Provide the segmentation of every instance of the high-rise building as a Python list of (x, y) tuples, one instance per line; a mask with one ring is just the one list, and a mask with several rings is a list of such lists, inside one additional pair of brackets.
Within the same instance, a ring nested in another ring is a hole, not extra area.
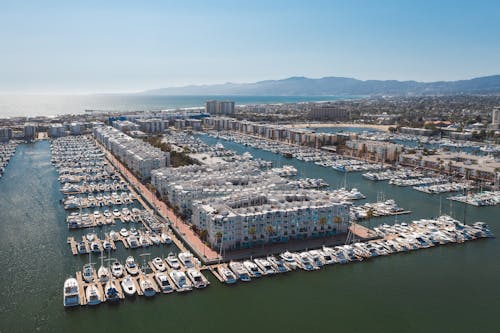
[(206, 112), (212, 114), (212, 115), (217, 114), (234, 114), (235, 108), (235, 102), (233, 101), (220, 101), (212, 100), (206, 102)]
[(28, 140), (31, 140), (35, 138), (36, 134), (36, 126), (35, 124), (27, 123), (24, 126), (23, 130), (24, 132), (24, 138)]
[(214, 100), (210, 100), (212, 101), (206, 101), (206, 112), (210, 114), (218, 114), (219, 112), (219, 106), (218, 101)]
[(492, 125), (498, 127), (500, 124), (500, 107), (496, 107), (493, 109), (492, 116)]
[(235, 102), (233, 101), (220, 101), (219, 104), (219, 112), (222, 114), (234, 114), (235, 108)]

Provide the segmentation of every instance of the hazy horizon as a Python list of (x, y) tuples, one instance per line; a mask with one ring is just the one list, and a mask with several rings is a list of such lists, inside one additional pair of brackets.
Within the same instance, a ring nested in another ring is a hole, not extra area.
[(373, 79), (428, 82), (466, 79), (500, 73), (500, 43), (495, 43), (500, 33), (500, 3), (493, 1), (397, 1), (392, 0), (347, 2), (341, 1), (284, 1), (240, 3), (224, 0), (213, 2), (191, 0), (180, 3), (173, 1), (149, 1), (140, 3), (125, 1), (71, 3), (55, 0), (44, 1), (0, 2), (0, 36), (3, 42), (0, 47), (0, 92), (4, 94), (62, 94), (133, 93), (151, 89), (232, 82), (241, 83), (300, 76), (315, 78), (328, 76), (349, 77), (365, 80)]

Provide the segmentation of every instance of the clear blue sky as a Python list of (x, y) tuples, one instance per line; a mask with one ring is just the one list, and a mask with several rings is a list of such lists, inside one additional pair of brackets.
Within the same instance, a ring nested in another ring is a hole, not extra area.
[(326, 76), (344, 76), (362, 79), (389, 79), (429, 81), (462, 79), (500, 73), (500, 1), (429, 1), (425, 0), (307, 1), (207, 1), (42, 1), (0, 0), (0, 92), (107, 92), (132, 91), (171, 86), (232, 82), (248, 82), (297, 76), (319, 77)]

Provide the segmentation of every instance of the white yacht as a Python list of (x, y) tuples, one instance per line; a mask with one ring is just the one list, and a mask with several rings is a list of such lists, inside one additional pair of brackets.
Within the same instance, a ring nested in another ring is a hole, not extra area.
[(178, 270), (174, 270), (169, 273), (169, 274), (172, 279), (176, 285), (177, 289), (177, 291), (181, 292), (184, 291), (188, 291), (192, 290), (192, 285), (188, 280), (184, 272)]
[(94, 277), (93, 274), (93, 268), (92, 264), (88, 263), (83, 266), (83, 279), (87, 282), (92, 282)]
[(157, 257), (152, 260), (153, 267), (154, 266), (158, 271), (162, 272), (166, 270), (167, 268), (164, 262), (160, 257)]
[(180, 252), (178, 256), (179, 259), (186, 268), (194, 268), (193, 256), (192, 255), (190, 252)]
[(173, 292), (174, 290), (168, 278), (166, 273), (162, 272), (155, 274), (155, 279), (157, 283), (160, 287), (162, 291), (162, 293), (166, 293), (165, 294)]
[(133, 281), (131, 276), (128, 275), (122, 280), (121, 285), (123, 290), (125, 294), (125, 295), (130, 297), (135, 295), (136, 294), (136, 290), (135, 285)]
[(153, 283), (150, 278), (143, 274), (141, 274), (139, 278), (139, 284), (142, 291), (143, 295), (147, 297), (151, 297), (156, 295), (156, 291), (153, 286), (154, 281)]
[(63, 301), (64, 307), (70, 307), (79, 305), (79, 298), (78, 283), (76, 279), (71, 277), (65, 280), (64, 285), (63, 292), (64, 296)]
[(110, 302), (115, 302), (119, 301), (120, 298), (118, 293), (118, 289), (115, 283), (111, 278), (106, 284), (104, 289), (106, 300)]
[(172, 239), (165, 233), (162, 233), (160, 237), (161, 237), (162, 241), (166, 244), (170, 244), (172, 243)]
[(313, 265), (314, 266), (318, 268), (321, 268), (323, 265), (323, 263), (321, 259), (320, 252), (317, 250), (311, 250), (305, 253), (309, 256)]
[(257, 265), (253, 262), (249, 260), (247, 260), (243, 262), (243, 264), (246, 269), (250, 274), (253, 277), (260, 277), (262, 274)]
[(187, 275), (192, 282), (195, 288), (199, 289), (204, 288), (208, 285), (206, 280), (201, 273), (201, 272), (194, 268), (191, 268), (187, 270)]
[(285, 265), (289, 267), (290, 269), (295, 270), (298, 266), (293, 254), (291, 252), (287, 251), (283, 253), (279, 256), (285, 261)]
[(169, 253), (169, 254), (166, 259), (165, 259), (169, 266), (173, 268), (174, 269), (180, 269), (180, 265), (179, 261), (176, 256), (172, 253)]
[(102, 296), (101, 293), (96, 285), (97, 284), (92, 283), (86, 287), (86, 293), (87, 305), (97, 305), (101, 303)]
[(259, 258), (254, 260), (255, 263), (265, 275), (271, 275), (276, 273), (275, 269), (273, 267), (269, 261), (265, 259), (261, 259)]
[(237, 279), (236, 275), (229, 269), (227, 267), (223, 266), (219, 266), (218, 269), (217, 269), (220, 276), (222, 278), (226, 284), (232, 284), (236, 283)]
[(149, 236), (150, 240), (156, 245), (160, 244), (160, 237), (155, 233), (151, 233)]
[(119, 234), (123, 237), (128, 237), (128, 233), (129, 234), (126, 228), (121, 228), (119, 233), (121, 233)]
[(132, 256), (128, 256), (130, 257), (127, 257), (125, 267), (128, 273), (132, 275), (136, 275), (139, 273), (139, 269), (135, 262), (134, 258)]
[(114, 261), (111, 267), (111, 272), (114, 277), (119, 278), (123, 275), (123, 266), (118, 261)]
[(136, 236), (132, 235), (131, 235), (127, 237), (127, 241), (129, 245), (130, 248), (135, 248), (139, 247), (139, 241)]
[(284, 273), (289, 271), (289, 268), (286, 267), (285, 261), (281, 258), (277, 258), (273, 256), (269, 256), (268, 255), (267, 260), (274, 268), (277, 273)]
[(233, 271), (240, 280), (246, 282), (251, 281), (251, 277), (249, 273), (242, 263), (234, 261), (231, 261), (229, 264), (230, 269)]
[(109, 234), (110, 239), (114, 240), (112, 241), (117, 241), (119, 237), (119, 233), (115, 232), (117, 231), (111, 230)]

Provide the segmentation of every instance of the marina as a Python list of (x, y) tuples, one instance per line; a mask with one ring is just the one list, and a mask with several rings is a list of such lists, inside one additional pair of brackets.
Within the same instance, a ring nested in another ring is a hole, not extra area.
[[(236, 297), (242, 293), (245, 294), (245, 290), (247, 289), (252, 292), (262, 292), (271, 293), (271, 295), (285, 297), (285, 295), (278, 291), (270, 291), (273, 287), (284, 283), (292, 288), (296, 288), (295, 296), (300, 298), (305, 297), (309, 297), (315, 293), (312, 289), (305, 286), (302, 283), (298, 284), (303, 278), (300, 272), (289, 274), (284, 280), (277, 277), (281, 274), (272, 274), (277, 278), (269, 279), (268, 278), (266, 283), (257, 283), (245, 284), (246, 287), (242, 290), (243, 284), (236, 290), (227, 290), (231, 293), (224, 296), (224, 292), (217, 285), (221, 283), (214, 284), (212, 283), (210, 288), (205, 292), (192, 296), (193, 298), (200, 299), (202, 303), (205, 297), (210, 297), (209, 295), (220, 297), (233, 299), (232, 293)], [(432, 251), (434, 253), (423, 254), (422, 256), (418, 255), (420, 251), (414, 251), (410, 258), (406, 255), (402, 256), (394, 256), (390, 261), (400, 265), (404, 262), (413, 261), (420, 261), (424, 265), (430, 265), (434, 271), (439, 271), (439, 266), (438, 262), (440, 259), (445, 260), (445, 258), (441, 258), (441, 248), (451, 249), (446, 251), (446, 260), (451, 264), (460, 259), (452, 254), (456, 253), (459, 257), (467, 247), (467, 252), (472, 251), (478, 251), (482, 252), (491, 247), (491, 246), (495, 247), (496, 242), (480, 242), (470, 248), (465, 245), (447, 247), (439, 247)], [(403, 202), (405, 202), (409, 209), (412, 210), (412, 220), (415, 220), (415, 217), (420, 218), (425, 218), (429, 214), (424, 212), (433, 211), (437, 213), (439, 208), (436, 204), (430, 207), (424, 206), (430, 204), (424, 199), (419, 200), (418, 206), (415, 206), (416, 200), (409, 200), (405, 197), (409, 195), (413, 196), (412, 191), (406, 188), (392, 187), (382, 184), (386, 196), (391, 197), (396, 197)], [(381, 191), (380, 187), (375, 191), (366, 186), (371, 183), (361, 180), (363, 179), (360, 174), (359, 176), (349, 176), (347, 182), (351, 186), (358, 188), (369, 200), (374, 200), (376, 195)], [(337, 269), (333, 270), (325, 267), (331, 265), (323, 265), (322, 274), (313, 274), (314, 279), (318, 279), (322, 282), (318, 282), (325, 288), (332, 288), (331, 283), (332, 276), (338, 276), (339, 271)], [(53, 234), (65, 235), (68, 229), (64, 223), (65, 215), (64, 210), (61, 204), (59, 204), (60, 209), (58, 214), (62, 225), (55, 225), (52, 223), (49, 229)], [(474, 220), (478, 220), (489, 221), (490, 227), (495, 228), (493, 221), (488, 214), (490, 214), (488, 208), (481, 208), (481, 211), (471, 211), (477, 208), (473, 207), (469, 209), (468, 215), (473, 215), (475, 216)], [(68, 272), (81, 270), (82, 265), (87, 261), (85, 256), (77, 256), (82, 258), (79, 268), (74, 266), (74, 261), (66, 259), (66, 255), (62, 255), (58, 260), (62, 260), (65, 273), (61, 273), (64, 275)], [(343, 176), (339, 178), (334, 175), (330, 176), (313, 169), (311, 172), (324, 179), (331, 184), (344, 184)], [(12, 162), (15, 167), (7, 170), (20, 170), (17, 172), (23, 172), (25, 167), (19, 166), (18, 161), (26, 156), (24, 153), (28, 146), (22, 145), (20, 154), (14, 155), (14, 161)], [(389, 262), (383, 259), (375, 261), (378, 263), (372, 268), (379, 267), (375, 270), (379, 271), (382, 269), (391, 271), (391, 275), (398, 275), (397, 271), (392, 271), (390, 267), (392, 264), (388, 266)], [(174, 303), (171, 297), (165, 297), (165, 302), (161, 301), (162, 306), (172, 309), (175, 312), (174, 308), (179, 306), (177, 298)], [(121, 262), (123, 263), (128, 255), (130, 255), (123, 251), (131, 251), (120, 246), (112, 252), (116, 252), (113, 256), (121, 257)], [(52, 176), (52, 180), (48, 177), (47, 181), (55, 181), (56, 186), (53, 190), (57, 198), (55, 202), (59, 202), (62, 197), (59, 191), (56, 173)], [(371, 274), (372, 269), (370, 265), (363, 264), (359, 265), (351, 265), (357, 271), (361, 270), (367, 274)], [(154, 246), (146, 248), (148, 252), (157, 252), (152, 256), (162, 256), (160, 248), (166, 245), (161, 245), (158, 247)], [(64, 240), (60, 242), (61, 249), (60, 253), (68, 253), (66, 241), (67, 236), (64, 236)], [(458, 205), (452, 207), (453, 215), (459, 216), (463, 209)], [(129, 306), (122, 307), (126, 313), (137, 310), (137, 305), (127, 305)], [(225, 270), (214, 265), (213, 268), (201, 271), (208, 272), (211, 270), (219, 274), (219, 272), (228, 272)], [(251, 151), (252, 154), (266, 158), (268, 158), (276, 163), (276, 158), (271, 155), (260, 155), (255, 151)], [(394, 222), (394, 218), (388, 219), (380, 216), (381, 222), (377, 222), (390, 225)], [(299, 164), (294, 163), (294, 166), (298, 169), (300, 174), (309, 169), (303, 167)], [(346, 274), (351, 275), (349, 267), (350, 265), (342, 265), (342, 271), (346, 271)], [(215, 278), (215, 281), (219, 281), (217, 277), (210, 272), (206, 277), (209, 281)], [(108, 315), (110, 314), (106, 306), (102, 307), (98, 311)], [(275, 257), (277, 260), (280, 255), (268, 255), (263, 257), (269, 260), (266, 261), (271, 261), (270, 256)], [(35, 146), (47, 150), (47, 144), (45, 143), (45, 148), (42, 148), (44, 143), (36, 143)], [(201, 310), (196, 307), (191, 309), (203, 317)], [(150, 308), (150, 306), (140, 301), (141, 307)], [(343, 291), (336, 289), (336, 293), (346, 296)], [(55, 310), (50, 310), (52, 314), (51, 313), (52, 319), (57, 311)], [(413, 280), (414, 278), (408, 277), (405, 273), (405, 280)], [(60, 296), (58, 296), (55, 303), (60, 304)], [(468, 264), (474, 267), (478, 265), (472, 262)], [(488, 267), (495, 267), (494, 263), (490, 263)], [(221, 264), (221, 267), (230, 267), (226, 264)], [(57, 289), (61, 288), (62, 282), (58, 284)], [(30, 173), (37, 174), (37, 171), (30, 171)], [(154, 297), (159, 300), (164, 298), (162, 297)], [(227, 307), (226, 312), (231, 312), (231, 310)], [(32, 181), (29, 177), (25, 181)], [(4, 182), (8, 179), (3, 179), (0, 183)], [(291, 163), (288, 158), (286, 163)], [(415, 279), (418, 279), (418, 274), (416, 274)], [(389, 288), (389, 285), (382, 287), (385, 288)], [(5, 214), (6, 210), (2, 210), (3, 214)], [(43, 276), (51, 273), (43, 273)], [(230, 277), (235, 274), (227, 274)], [(85, 316), (85, 311), (82, 311), (83, 315)], [(179, 250), (172, 250), (178, 253)], [(146, 297), (139, 297), (139, 300)], [(419, 194), (415, 190), (413, 193)], [(117, 220), (117, 224), (122, 222)], [(77, 237), (81, 240), (81, 235)], [(148, 313), (143, 313), (147, 317)], [(46, 197), (50, 200), (51, 196)], [(317, 249), (321, 251), (321, 247)], [(167, 252), (162, 255), (165, 255), (170, 251)], [(16, 174), (12, 171), (14, 176)], [(392, 191), (399, 191), (396, 193)], [(10, 220), (8, 217), (6, 221)], [(233, 148), (237, 148), (235, 145)], [(365, 290), (364, 286), (362, 289)]]

